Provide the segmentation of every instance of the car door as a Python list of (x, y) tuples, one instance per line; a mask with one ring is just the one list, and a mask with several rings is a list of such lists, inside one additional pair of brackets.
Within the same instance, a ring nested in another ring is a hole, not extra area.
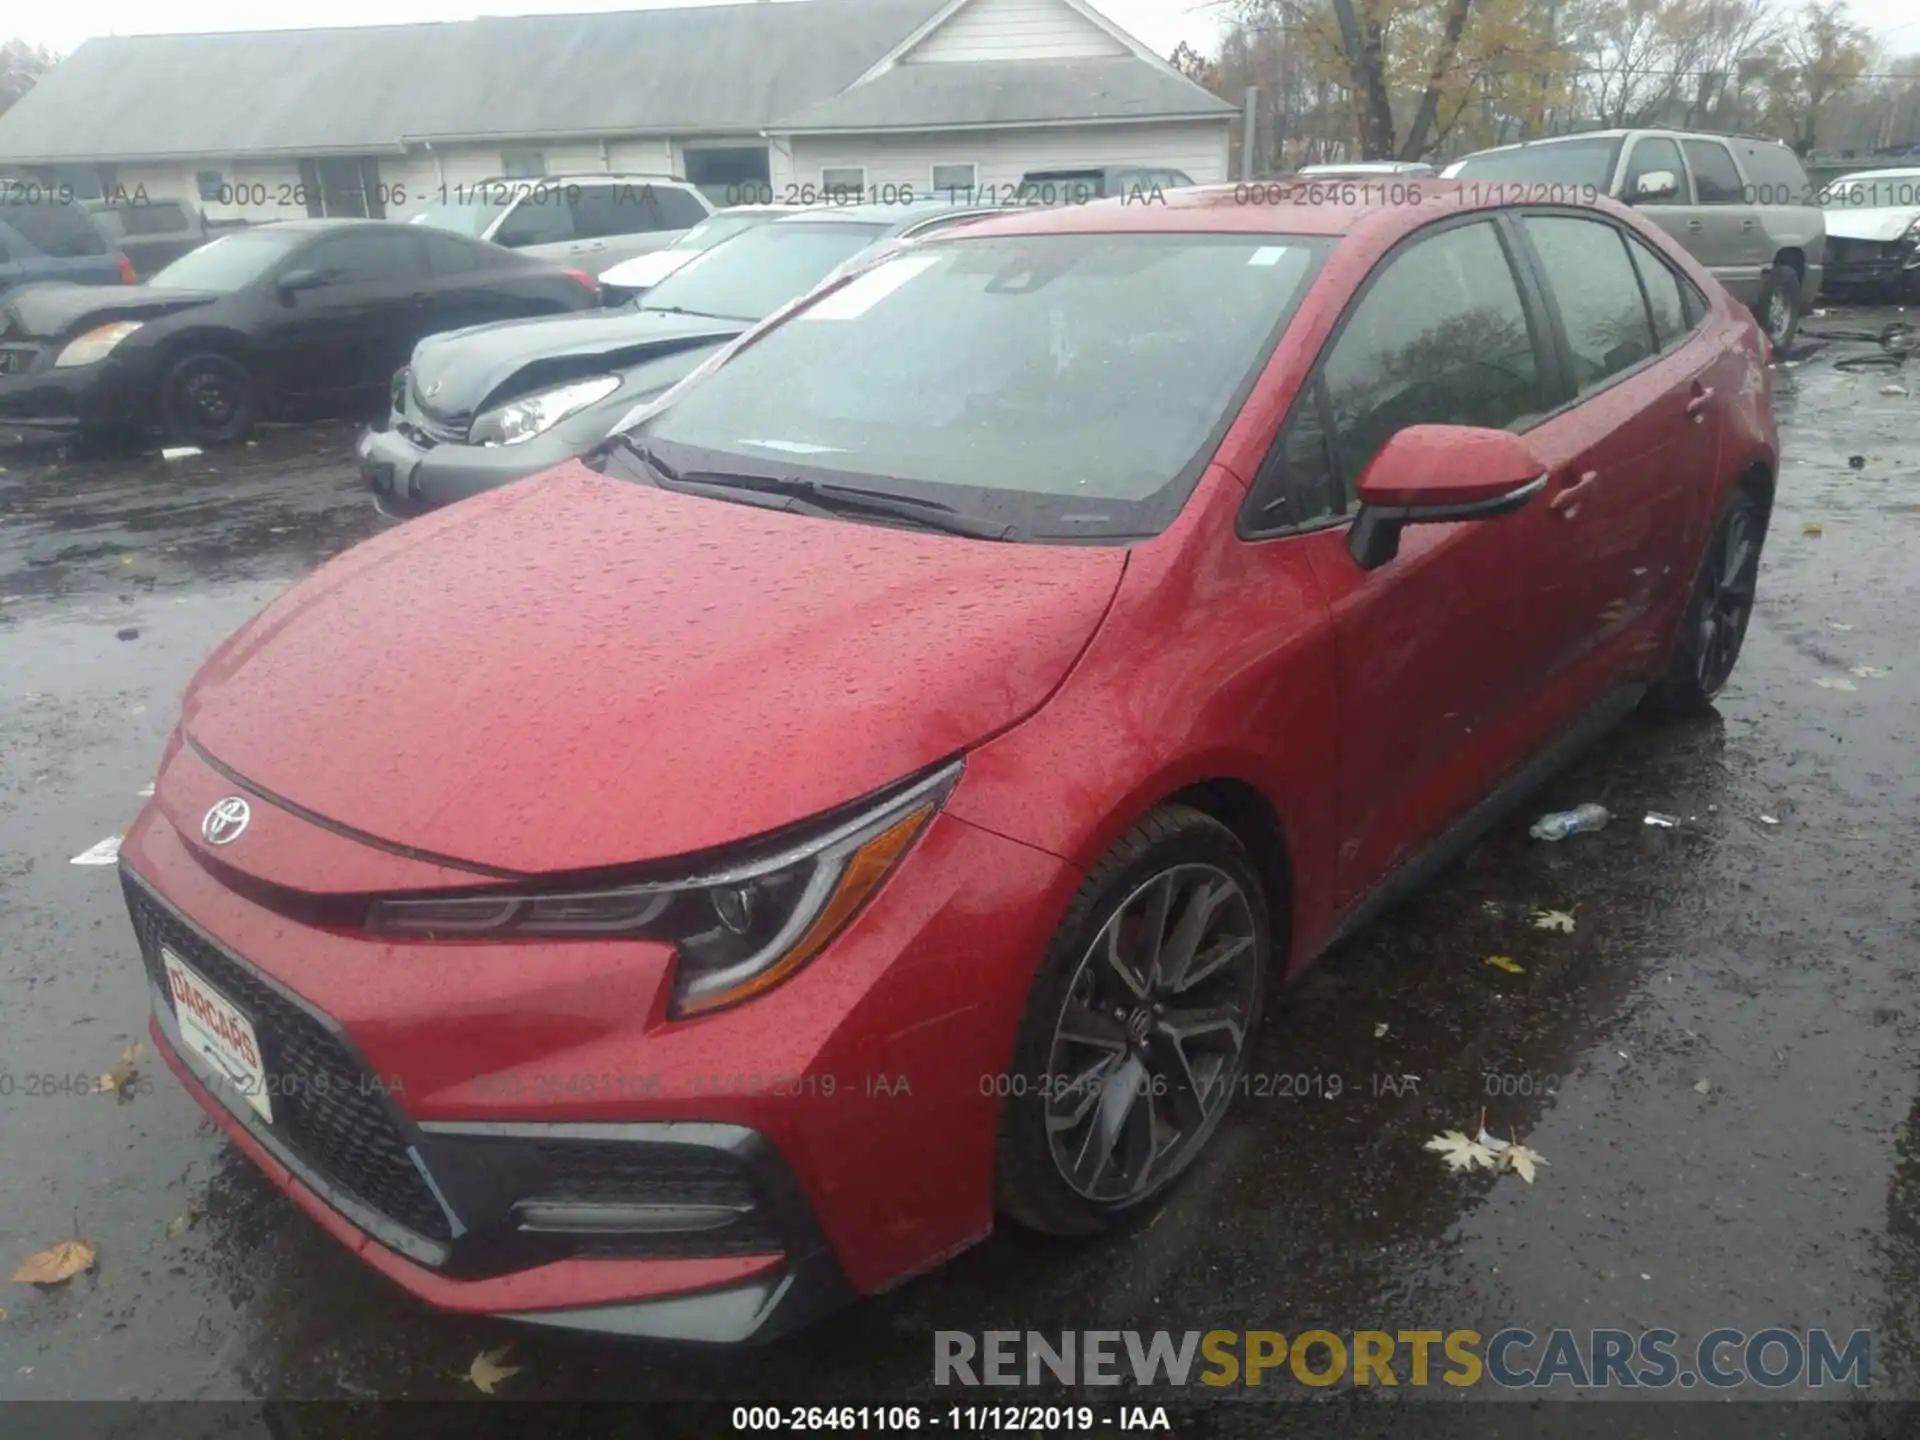
[(1708, 347), (1694, 345), (1674, 272), (1649, 247), (1611, 220), (1588, 212), (1525, 211), (1515, 220), (1523, 251), (1538, 269), (1558, 358), (1562, 403), (1528, 434), (1529, 442), (1549, 472), (1547, 492), (1510, 521), (1521, 544), (1527, 620), (1518, 643), (1538, 681), (1514, 736), (1516, 749), (1532, 749), (1628, 678), (1645, 673), (1662, 640), (1663, 601), (1691, 578), (1684, 574), (1691, 495), (1714, 474), (1720, 397), (1711, 370), (1718, 356)]
[(1522, 623), (1518, 578), (1524, 561), (1514, 531), (1503, 520), (1407, 527), (1396, 559), (1374, 570), (1361, 569), (1346, 549), (1356, 481), (1387, 440), (1405, 426), (1436, 423), (1524, 429), (1549, 406), (1544, 319), (1515, 274), (1510, 241), (1489, 217), (1443, 223), (1419, 232), (1382, 261), (1343, 316), (1296, 401), (1252, 487), (1242, 530), (1304, 551), (1333, 617), (1337, 650), (1339, 887), (1342, 905), (1351, 904), (1431, 841), (1483, 792), (1500, 759), (1486, 740), (1519, 704), (1532, 680), (1513, 643)]
[(1768, 257), (1758, 254), (1766, 239), (1744, 190), (1743, 181), (1724, 142), (1712, 138), (1688, 137), (1680, 141), (1691, 175), (1697, 205), (1688, 223), (1687, 249), (1738, 299), (1749, 306), (1757, 300)]
[(579, 193), (590, 186), (542, 182), (526, 184), (505, 214), (497, 222), (489, 238), (495, 243), (562, 265), (574, 264), (569, 251), (578, 241), (574, 218), (574, 203)]
[(429, 233), (421, 235), (428, 270), (420, 302), (414, 340), (445, 331), (543, 313), (549, 308), (537, 305), (510, 283), (510, 275), (525, 271), (516, 265), (510, 272), (488, 263), (488, 252), (461, 237), (444, 233)]
[[(1692, 183), (1677, 140), (1667, 135), (1641, 135), (1632, 140), (1624, 159), (1616, 195), (1693, 253), (1706, 228), (1694, 199)], [(1639, 200), (1636, 192), (1643, 179), (1664, 172), (1673, 176), (1674, 192), (1661, 198)]]
[[(273, 296), (259, 341), (276, 393), (298, 403), (333, 405), (385, 394), (390, 376), (405, 363), (422, 325), (427, 282), (421, 235), (408, 227), (370, 224), (326, 235), (289, 257), (271, 282)], [(288, 280), (312, 282), (289, 289)]]

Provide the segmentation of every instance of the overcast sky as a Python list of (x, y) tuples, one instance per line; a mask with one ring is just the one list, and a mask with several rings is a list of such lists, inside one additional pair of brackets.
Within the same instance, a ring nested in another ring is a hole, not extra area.
[[(163, 7), (150, 0), (64, 0), (60, 3), (10, 4), (13, 14), (0, 21), (0, 39), (14, 35), (65, 53), (93, 35), (180, 32), (368, 24), (464, 19), (480, 14), (572, 13), (697, 3), (701, 0), (457, 0), (282, 0), (265, 7), (256, 0), (169, 0)], [(1096, 7), (1164, 56), (1183, 39), (1203, 50), (1212, 50), (1221, 30), (1222, 0), (1090, 0)], [(1920, 15), (1913, 0), (1852, 0), (1853, 14), (1899, 52), (1920, 51)]]

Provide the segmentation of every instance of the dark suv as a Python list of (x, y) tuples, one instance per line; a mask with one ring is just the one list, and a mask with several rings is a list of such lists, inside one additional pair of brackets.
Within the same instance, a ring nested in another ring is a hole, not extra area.
[(81, 204), (62, 193), (60, 189), (29, 181), (0, 178), (0, 296), (17, 287), (41, 281), (61, 281), (96, 284), (134, 283), (134, 270), (126, 257), (117, 252)]
[(209, 236), (202, 214), (189, 203), (172, 199), (134, 201), (91, 200), (79, 202), (112, 246), (127, 257), (137, 276), (144, 279), (207, 241)]

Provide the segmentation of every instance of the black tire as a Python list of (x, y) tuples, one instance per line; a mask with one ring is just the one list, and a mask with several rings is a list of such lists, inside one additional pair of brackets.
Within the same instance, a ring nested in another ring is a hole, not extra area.
[(186, 353), (168, 364), (160, 393), (161, 415), (168, 437), (178, 443), (202, 446), (218, 446), (239, 442), (251, 432), (258, 418), (258, 390), (244, 362), (231, 354), (214, 349)]
[[(1018, 1034), (1001, 1104), (996, 1167), (997, 1202), (1002, 1212), (1038, 1232), (1084, 1236), (1114, 1229), (1146, 1213), (1203, 1152), (1232, 1097), (1256, 1031), (1272, 948), (1268, 898), (1250, 855), (1231, 830), (1197, 809), (1169, 803), (1143, 818), (1094, 866), (1072, 901), (1037, 971)], [(1142, 965), (1156, 918), (1160, 943)]]
[(1649, 708), (1670, 715), (1699, 715), (1710, 709), (1736, 665), (1754, 603), (1755, 585), (1769, 517), (1765, 500), (1751, 486), (1738, 486), (1723, 507), (1709, 536), (1670, 655), (1667, 673), (1648, 694)]
[(1792, 344), (1805, 308), (1801, 282), (1798, 272), (1789, 265), (1776, 263), (1769, 272), (1753, 308), (1774, 352), (1783, 352)]

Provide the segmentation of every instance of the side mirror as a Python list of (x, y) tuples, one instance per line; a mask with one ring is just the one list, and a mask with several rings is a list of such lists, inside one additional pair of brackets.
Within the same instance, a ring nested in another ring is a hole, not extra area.
[(1642, 173), (1638, 177), (1630, 195), (1626, 197), (1629, 203), (1645, 203), (1675, 197), (1679, 191), (1678, 180), (1674, 172), (1666, 170), (1656, 170)]
[(1393, 434), (1362, 474), (1357, 489), (1361, 507), (1349, 532), (1348, 549), (1357, 564), (1370, 571), (1396, 557), (1404, 525), (1469, 521), (1498, 517), (1519, 509), (1546, 486), (1546, 468), (1521, 438), (1503, 430), (1453, 425), (1415, 425)]
[(276, 288), (284, 297), (298, 292), (322, 287), (332, 282), (333, 272), (310, 268), (296, 268), (281, 275), (276, 282)]

